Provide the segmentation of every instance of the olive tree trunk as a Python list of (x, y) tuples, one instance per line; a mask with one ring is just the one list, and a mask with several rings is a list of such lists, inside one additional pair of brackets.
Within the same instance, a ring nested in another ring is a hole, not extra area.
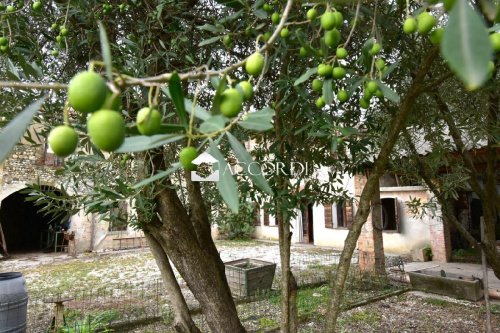
[(283, 214), (279, 213), (277, 215), (279, 234), (280, 261), (281, 265), (281, 287), (282, 291), (281, 296), (281, 311), (282, 315), (281, 320), (281, 332), (292, 333), (297, 332), (298, 317), (297, 306), (297, 284), (294, 276), (291, 270), (290, 264), (291, 250), (291, 240), (292, 234), (290, 230), (290, 224), (288, 220), (283, 218)]
[(151, 251), (160, 270), (163, 282), (168, 295), (169, 301), (173, 309), (174, 316), (173, 325), (176, 331), (180, 333), (200, 333), (200, 330), (196, 326), (191, 317), (188, 306), (175, 276), (168, 257), (160, 244), (148, 230), (144, 230), (144, 234), (149, 244)]
[[(206, 209), (199, 184), (191, 181), (190, 172), (185, 172), (184, 178), (188, 196), (186, 208), (171, 183), (167, 180), (155, 184), (154, 211), (157, 217), (145, 223), (143, 227), (148, 238), (153, 246), (152, 250), (159, 265), (163, 278), (168, 281), (175, 279), (169, 262), (169, 258), (184, 280), (198, 302), (208, 325), (212, 332), (223, 333), (237, 333), (246, 332), (239, 319), (233, 299), (226, 278), (224, 265), (211, 236), (211, 229)], [(198, 332), (187, 315), (185, 301), (182, 301), (180, 291), (173, 284), (167, 283), (172, 290), (172, 294), (176, 299), (175, 316), (179, 319), (180, 327), (188, 332)], [(152, 164), (155, 171), (165, 168), (162, 152), (153, 156)]]
[(332, 293), (329, 305), (329, 315), (327, 318), (327, 332), (335, 332), (337, 319), (340, 313), (340, 307), (347, 275), (351, 264), (351, 259), (357, 243), (362, 228), (367, 219), (370, 212), (370, 202), (379, 184), (379, 178), (384, 172), (390, 155), (409, 114), (418, 96), (423, 92), (425, 77), (438, 54), (438, 48), (433, 48), (426, 57), (422, 63), (406, 94), (402, 100), (397, 113), (393, 118), (389, 127), (389, 131), (381, 149), (375, 161), (370, 174), (360, 196), (358, 209), (355, 214), (353, 225), (346, 238), (333, 283)]

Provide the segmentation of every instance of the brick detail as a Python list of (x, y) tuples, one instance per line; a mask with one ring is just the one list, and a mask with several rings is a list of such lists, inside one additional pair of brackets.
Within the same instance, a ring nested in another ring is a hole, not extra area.
[(437, 218), (431, 221), (430, 226), (430, 237), (432, 253), (433, 255), (432, 260), (440, 262), (449, 262), (451, 258), (451, 245), (449, 228), (449, 224), (445, 218), (441, 219)]
[[(381, 212), (380, 193), (377, 189), (372, 200), (372, 208), (366, 223), (362, 228), (361, 233), (358, 239), (358, 246), (359, 266), (360, 270), (377, 272), (378, 273), (385, 273), (385, 259), (384, 254), (381, 221)], [(360, 195), (366, 182), (366, 177), (363, 175), (355, 175), (355, 189), (356, 195)], [(373, 218), (375, 213), (378, 218)]]

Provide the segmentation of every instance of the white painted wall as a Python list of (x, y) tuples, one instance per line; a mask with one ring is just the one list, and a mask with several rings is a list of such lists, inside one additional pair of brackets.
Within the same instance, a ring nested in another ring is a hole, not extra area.
[[(331, 246), (337, 249), (343, 249), (344, 241), (348, 231), (347, 229), (329, 229), (324, 227), (324, 207), (321, 205), (315, 205), (313, 208), (313, 223), (314, 245)], [(274, 217), (270, 215), (270, 226), (263, 226), (263, 211), (261, 208), (260, 215), (261, 225), (257, 226), (254, 234), (255, 238), (262, 239), (275, 240), (279, 240), (278, 229), (275, 225)], [(291, 219), (292, 243), (298, 243), (302, 242), (302, 236), (301, 215)], [(349, 195), (354, 196), (354, 179), (350, 177), (347, 174), (343, 176), (342, 182), (337, 186), (342, 187), (348, 191)], [(319, 179), (324, 182), (328, 181), (328, 167), (322, 167), (316, 171), (314, 177)], [(334, 208), (334, 215), (337, 213)], [(335, 215), (333, 220), (336, 221)]]
[[(400, 221), (400, 231), (383, 231), (384, 251), (390, 254), (410, 254), (412, 250), (427, 247), (430, 243), (430, 230), (429, 225), (432, 223), (441, 223), (438, 217), (434, 218), (427, 216), (423, 218), (413, 217), (404, 203), (412, 198), (420, 198), (423, 202), (427, 202), (431, 196), (423, 187), (381, 187), (381, 198), (397, 198), (398, 204), (398, 213)], [(337, 212), (335, 203), (332, 207), (334, 228), (325, 228), (324, 209), (324, 205), (318, 204), (313, 206), (313, 222), (314, 244), (321, 246), (328, 246), (340, 250), (344, 247), (344, 242), (349, 230), (346, 228), (337, 228), (336, 224), (337, 220)], [(255, 237), (261, 239), (278, 240), (278, 231), (274, 221), (274, 217), (270, 216), (270, 226), (263, 226), (263, 214), (261, 210), (261, 225), (256, 227)], [(292, 219), (292, 242), (296, 243), (300, 242), (299, 235), (301, 230), (297, 219)], [(354, 192), (353, 182), (349, 181), (346, 185), (350, 193)]]
[(333, 208), (333, 214), (334, 228), (325, 228), (324, 205), (317, 205), (313, 206), (313, 222), (314, 244), (321, 246), (329, 246), (339, 250), (343, 249), (344, 245), (345, 238), (347, 237), (348, 229), (346, 228), (336, 228), (337, 217), (336, 214), (336, 206), (334, 203)]
[[(441, 223), (438, 218), (432, 218), (428, 216), (421, 219), (412, 217), (404, 203), (410, 199), (410, 196), (419, 198), (424, 202), (429, 201), (429, 194), (423, 187), (381, 187), (381, 198), (397, 198), (399, 208), (400, 228), (400, 232), (392, 231), (383, 231), (384, 252), (392, 254), (408, 254), (414, 249), (423, 248), (430, 244), (430, 232), (429, 225), (432, 223)], [(336, 249), (342, 249), (348, 230), (344, 228), (337, 229), (335, 224), (336, 222), (336, 208), (334, 203), (333, 208), (333, 214), (334, 228), (325, 228), (324, 209), (324, 205), (317, 205), (313, 206), (314, 232), (315, 245), (330, 246)]]
[(423, 187), (413, 186), (405, 187), (381, 187), (380, 192), (381, 198), (397, 198), (399, 210), (400, 222), (400, 232), (383, 231), (384, 248), (385, 252), (389, 253), (406, 254), (410, 253), (414, 249), (423, 248), (430, 244), (430, 223), (442, 223), (427, 216), (422, 218), (414, 217), (409, 212), (405, 202), (410, 200), (410, 197), (415, 198), (420, 198), (423, 202), (427, 202), (431, 196)]
[(279, 233), (275, 217), (272, 215), (269, 216), (269, 226), (264, 226), (264, 216), (263, 209), (260, 209), (259, 214), (261, 215), (259, 216), (260, 222), (260, 226), (255, 226), (255, 228), (254, 237), (258, 239), (271, 240), (278, 240), (279, 238)]

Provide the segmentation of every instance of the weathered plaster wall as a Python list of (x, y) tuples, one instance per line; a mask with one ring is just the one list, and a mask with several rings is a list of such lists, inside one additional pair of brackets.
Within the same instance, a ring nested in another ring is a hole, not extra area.
[(260, 209), (260, 226), (255, 226), (255, 228), (254, 237), (259, 239), (270, 240), (278, 240), (279, 238), (279, 233), (275, 218), (273, 215), (269, 215), (269, 226), (265, 226), (264, 223), (264, 218), (263, 209)]
[(406, 187), (381, 187), (380, 192), (381, 198), (397, 198), (399, 208), (400, 226), (400, 232), (388, 231), (383, 231), (384, 250), (388, 253), (408, 254), (414, 249), (423, 248), (431, 244), (430, 225), (442, 222), (433, 219), (429, 216), (424, 216), (423, 218), (415, 217), (409, 212), (408, 206), (405, 205), (405, 201), (409, 201), (412, 198), (420, 198), (422, 203), (429, 202), (429, 194), (424, 188), (416, 186), (410, 186)]
[[(338, 250), (342, 250), (344, 246), (344, 242), (349, 230), (346, 228), (325, 228), (325, 224), (324, 205), (315, 205), (313, 208), (313, 220), (314, 244), (316, 245), (333, 247), (333, 248)], [(334, 203), (332, 213), (332, 217), (335, 225), (337, 219), (337, 212)]]

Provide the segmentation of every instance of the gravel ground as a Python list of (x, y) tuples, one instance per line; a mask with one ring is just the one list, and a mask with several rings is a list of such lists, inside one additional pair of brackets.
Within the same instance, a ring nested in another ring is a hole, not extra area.
[[(0, 261), (0, 271), (21, 271), (26, 279), (30, 294), (43, 293), (50, 291), (70, 291), (80, 289), (97, 288), (122, 283), (137, 284), (158, 279), (160, 276), (153, 258), (148, 249), (129, 250), (129, 251), (82, 254), (74, 258), (61, 254), (31, 254)], [(479, 303), (460, 301), (435, 295), (412, 292), (393, 297), (344, 312), (339, 319), (339, 328), (341, 332), (483, 332), (484, 318), (484, 307)], [(223, 261), (252, 257), (280, 264), (278, 244), (254, 241), (241, 242), (219, 241), (217, 245)], [(279, 300), (274, 299), (262, 304), (258, 302), (248, 305), (239, 307), (246, 326), (254, 332), (262, 332), (275, 328), (279, 320)], [(300, 333), (323, 332), (322, 327), (327, 310), (326, 303), (330, 288), (321, 287), (303, 295), (312, 306), (307, 305), (304, 310), (310, 319), (301, 325)], [(306, 263), (309, 268), (316, 266), (320, 269), (337, 261), (331, 250), (314, 247), (292, 246), (292, 266), (301, 267)], [(130, 330), (135, 333), (158, 332), (168, 332), (167, 326), (158, 322)], [(494, 332), (500, 333), (500, 303), (495, 303), (493, 310), (493, 322)], [(348, 297), (347, 302), (370, 296), (371, 290), (353, 290)], [(191, 295), (186, 295), (189, 301)]]
[[(484, 321), (485, 313), (484, 306), (480, 303), (456, 300), (451, 298), (418, 292), (407, 292), (407, 293), (346, 311), (341, 314), (338, 323), (338, 331), (344, 333), (439, 333), (443, 332), (460, 333), (484, 332)], [(250, 332), (278, 332), (277, 327), (279, 320), (279, 308), (275, 303), (271, 307), (265, 304), (266, 312), (251, 316), (242, 316), (244, 324)], [(321, 299), (321, 289), (314, 292), (308, 296), (321, 300), (319, 305), (315, 308), (315, 312), (308, 315), (311, 319), (300, 325), (299, 333), (320, 333), (325, 331), (324, 327), (325, 317), (327, 313), (326, 299)], [(165, 325), (159, 322), (129, 330), (128, 333), (173, 332)], [(500, 332), (500, 302), (492, 308), (492, 325), (494, 333)], [(200, 323), (199, 318), (195, 318), (196, 323)], [(206, 326), (201, 325), (206, 332)], [(261, 306), (258, 303), (252, 306)]]
[[(79, 254), (76, 258), (63, 254), (50, 254), (38, 253), (19, 255), (7, 260), (0, 261), (0, 271), (21, 271), (26, 279), (28, 290), (33, 293), (42, 292), (61, 292), (103, 287), (122, 283), (137, 284), (160, 279), (160, 274), (152, 255), (147, 248), (124, 251), (113, 251), (98, 253), (89, 253)], [(279, 268), (279, 249), (277, 243), (253, 241), (217, 241), (216, 245), (220, 252), (223, 262), (244, 258), (254, 258), (276, 263)], [(332, 250), (308, 246), (292, 246), (292, 267), (314, 264), (325, 265), (336, 263), (337, 259)], [(176, 273), (179, 280), (183, 284), (181, 277)]]
[[(375, 332), (379, 333), (386, 332), (402, 333), (417, 332), (433, 333), (444, 332), (462, 333), (479, 332), (485, 332), (484, 327), (485, 309), (481, 303), (458, 300), (452, 298), (419, 292), (410, 292), (356, 308), (342, 313), (339, 319), (339, 327), (341, 332), (361, 332), (366, 333)], [(496, 302), (492, 308), (492, 322), (493, 332), (500, 332), (500, 302)], [(303, 325), (300, 332), (323, 332), (321, 328), (323, 320), (316, 320)]]

